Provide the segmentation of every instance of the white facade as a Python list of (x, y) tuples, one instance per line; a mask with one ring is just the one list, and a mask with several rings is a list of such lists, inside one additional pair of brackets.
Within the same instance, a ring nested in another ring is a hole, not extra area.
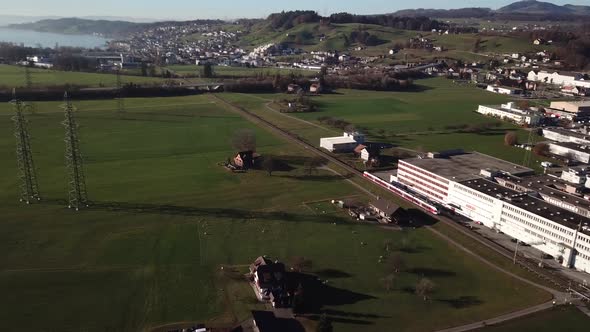
[(547, 128), (543, 130), (543, 136), (548, 139), (556, 142), (573, 143), (582, 145), (586, 145), (590, 146), (590, 135), (586, 136), (584, 133), (576, 132), (569, 130), (558, 128)]
[[(578, 222), (587, 223), (589, 219), (530, 196), (526, 193), (521, 193), (502, 186), (495, 182), (479, 177), (459, 182), (444, 178), (401, 159), (396, 180), (401, 183), (433, 200), (453, 209), (458, 213), (487, 227), (506, 234), (532, 246), (552, 256), (566, 266), (590, 273), (590, 235), (587, 231), (583, 232), (576, 226)], [(586, 225), (583, 230), (588, 230)]]
[(492, 116), (504, 119), (508, 119), (514, 122), (519, 124), (538, 125), (541, 119), (541, 116), (530, 111), (521, 110), (517, 108), (515, 108), (513, 103), (509, 102), (498, 107), (496, 106), (490, 106), (480, 105), (477, 112), (484, 115)]
[(563, 86), (576, 86), (581, 87), (590, 88), (590, 81), (581, 80), (581, 74), (562, 74), (558, 72), (554, 72), (540, 71), (536, 72), (534, 70), (528, 73), (527, 79), (530, 81), (543, 82), (545, 83)]
[(486, 90), (490, 92), (507, 95), (514, 95), (521, 94), (522, 90), (517, 88), (502, 87), (498, 86), (488, 85)]
[(346, 132), (342, 135), (344, 136), (325, 138), (320, 138), (320, 147), (325, 149), (331, 152), (338, 152), (343, 153), (348, 152), (352, 152), (356, 146), (365, 142), (365, 136), (357, 132)]
[(590, 149), (584, 146), (579, 146), (569, 143), (549, 143), (549, 152), (553, 154), (565, 157), (569, 159), (588, 164), (590, 161)]

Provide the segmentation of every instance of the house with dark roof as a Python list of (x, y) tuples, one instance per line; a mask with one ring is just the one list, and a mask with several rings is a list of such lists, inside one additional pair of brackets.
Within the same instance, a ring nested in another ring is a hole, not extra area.
[(383, 199), (379, 199), (370, 203), (369, 207), (379, 218), (382, 222), (387, 223), (395, 223), (399, 224), (404, 223), (408, 221), (406, 211), (397, 205), (389, 201)]
[(240, 169), (246, 170), (254, 167), (256, 159), (260, 156), (258, 154), (252, 151), (243, 151), (237, 153), (233, 160), (235, 166)]
[(287, 274), (284, 264), (277, 261), (273, 261), (263, 256), (259, 256), (250, 266), (250, 272), (251, 278), (261, 299), (268, 301), (275, 307), (290, 307), (291, 303), (291, 297), (287, 289)]

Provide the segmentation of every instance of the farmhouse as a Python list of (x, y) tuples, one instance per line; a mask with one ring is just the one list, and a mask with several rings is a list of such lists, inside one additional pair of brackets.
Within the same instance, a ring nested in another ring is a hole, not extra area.
[(523, 192), (506, 187), (497, 182), (496, 178), (510, 175), (524, 179), (534, 172), (530, 169), (495, 158), (475, 153), (450, 155), (431, 154), (426, 158), (416, 158), (399, 160), (398, 181), (409, 188), (472, 220), (477, 221), (490, 228), (499, 231), (530, 245), (555, 258), (564, 266), (590, 273), (590, 230), (587, 226), (590, 222), (589, 218), (544, 200), (531, 189)]
[(318, 94), (321, 93), (321, 85), (318, 83), (312, 83), (310, 87), (310, 93), (314, 94)]
[(259, 296), (262, 300), (270, 301), (274, 308), (283, 307), (290, 307), (291, 299), (287, 290), (287, 276), (284, 264), (277, 261), (274, 262), (265, 257), (261, 256), (256, 259), (250, 266), (250, 275)]
[(235, 166), (238, 168), (246, 170), (251, 168), (254, 167), (256, 158), (260, 157), (259, 156), (258, 154), (252, 151), (245, 151), (237, 153), (233, 160)]
[(326, 138), (320, 138), (320, 147), (325, 149), (331, 152), (341, 153), (345, 153), (354, 151), (355, 147), (365, 142), (365, 136), (357, 132), (344, 132), (343, 136)]
[(487, 115), (509, 120), (519, 124), (538, 125), (542, 117), (538, 112), (534, 112), (529, 110), (522, 110), (516, 107), (513, 102), (511, 102), (497, 106), (490, 106), (480, 105), (477, 112), (481, 114)]
[(369, 206), (372, 211), (378, 215), (382, 222), (387, 223), (395, 223), (399, 224), (405, 222), (407, 219), (406, 212), (402, 208), (395, 204), (386, 200), (380, 199), (370, 203)]

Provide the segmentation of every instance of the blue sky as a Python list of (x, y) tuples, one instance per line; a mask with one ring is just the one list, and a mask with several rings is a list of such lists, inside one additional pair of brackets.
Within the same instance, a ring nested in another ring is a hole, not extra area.
[[(295, 9), (313, 9), (324, 15), (343, 11), (362, 14), (385, 13), (408, 8), (449, 8), (472, 7), (488, 7), (497, 8), (516, 1), (512, 0), (421, 0), (410, 1), (390, 0), (279, 0), (166, 0), (48, 0), (36, 0), (20, 1), (0, 0), (6, 5), (10, 2), (10, 6), (3, 6), (1, 15), (53, 16), (122, 16), (152, 18), (174, 18), (178, 19), (197, 18), (220, 18), (263, 17), (273, 12)], [(590, 0), (554, 0), (553, 3), (560, 4), (569, 3), (573, 4), (590, 5)]]

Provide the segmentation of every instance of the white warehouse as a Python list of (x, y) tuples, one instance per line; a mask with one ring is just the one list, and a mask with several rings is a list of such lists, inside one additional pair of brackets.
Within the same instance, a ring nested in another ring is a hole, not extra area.
[(500, 185), (498, 180), (505, 176), (523, 180), (535, 172), (530, 169), (495, 158), (476, 153), (431, 154), (427, 157), (400, 160), (397, 175), (397, 181), (408, 188), (423, 195), (436, 202), (453, 210), (457, 213), (526, 243), (552, 256), (564, 266), (590, 273), (590, 219), (586, 217), (543, 200), (539, 193), (527, 188), (520, 190), (513, 189)]
[(525, 124), (534, 126), (538, 125), (542, 117), (538, 114), (540, 113), (527, 110), (523, 110), (516, 108), (513, 102), (508, 103), (497, 106), (492, 106), (480, 105), (477, 112), (484, 115), (492, 116), (512, 121), (518, 124)]
[(357, 132), (344, 132), (343, 136), (336, 137), (322, 138), (320, 140), (320, 147), (325, 149), (331, 152), (342, 153), (352, 152), (356, 146), (365, 142), (365, 138), (364, 135)]

